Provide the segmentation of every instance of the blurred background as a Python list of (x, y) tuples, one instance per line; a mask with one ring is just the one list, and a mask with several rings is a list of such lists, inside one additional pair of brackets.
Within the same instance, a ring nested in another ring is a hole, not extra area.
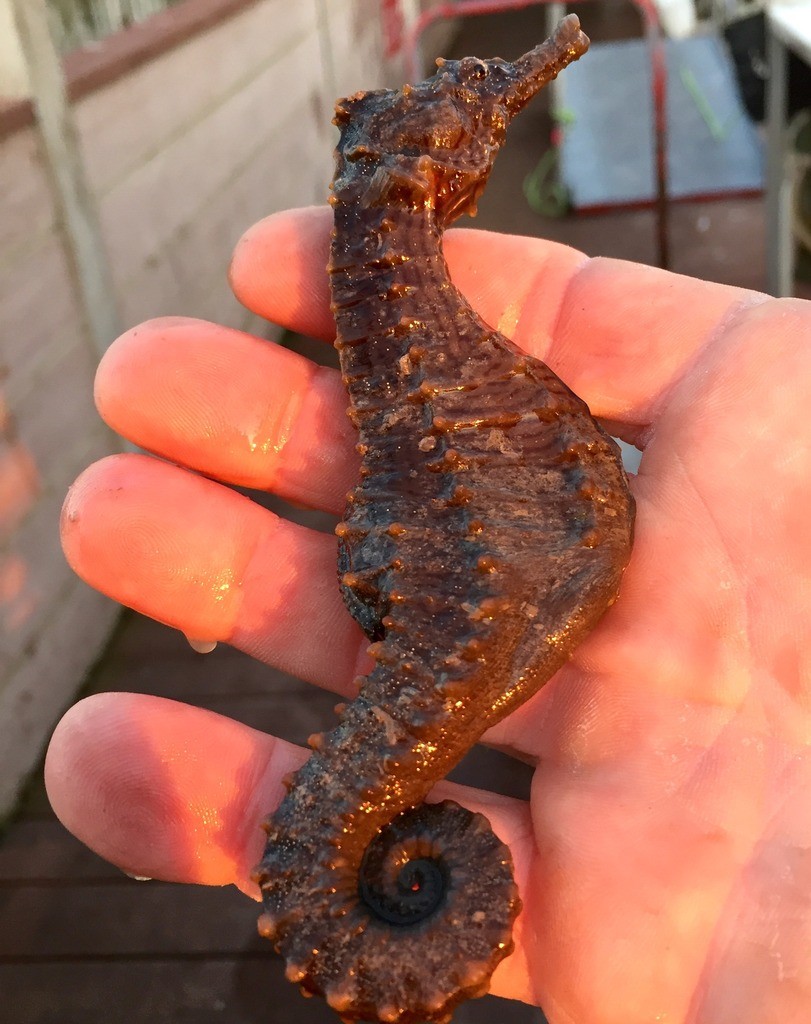
[[(517, 119), (482, 202), (476, 227), (558, 239), (588, 254), (634, 260), (737, 286), (810, 297), (811, 199), (811, 4), (735, 0), (591, 0), (573, 5), (485, 0), (0, 0), (0, 643), (0, 1022), (4, 1024), (284, 1022), (315, 1024), (336, 1019), (318, 1000), (302, 1000), (255, 933), (254, 911), (236, 891), (137, 883), (105, 864), (70, 837), (50, 812), (41, 782), (42, 751), (61, 712), (81, 694), (114, 689), (154, 693), (198, 704), (297, 742), (330, 725), (334, 698), (225, 647), (201, 657), (177, 633), (123, 610), (73, 577), (58, 547), (58, 512), (69, 484), (90, 461), (123, 448), (93, 411), (92, 384), (98, 358), (121, 330), (149, 317), (179, 314), (215, 320), (296, 348), (322, 363), (336, 364), (331, 347), (285, 333), (245, 311), (230, 294), (225, 274), (233, 244), (250, 224), (273, 211), (326, 200), (335, 134), (330, 121), (336, 96), (421, 77), (437, 55), (514, 58), (540, 41), (559, 17), (574, 9), (593, 42), (591, 53)], [(529, 770), (491, 751), (476, 750), (453, 777), (519, 796), (528, 795)], [(459, 1008), (454, 1021), (539, 1024), (541, 1011), (488, 998)], [(255, 496), (269, 507), (315, 529), (332, 530), (330, 517)]]

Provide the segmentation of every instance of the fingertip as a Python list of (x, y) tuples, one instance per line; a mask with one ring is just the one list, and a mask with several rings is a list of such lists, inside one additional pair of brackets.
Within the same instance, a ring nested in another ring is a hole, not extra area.
[[(176, 874), (172, 864), (175, 857), (167, 830), (154, 828), (167, 804), (131, 756), (132, 735), (137, 726), (137, 708), (133, 707), (133, 695), (102, 693), (84, 698), (69, 709), (58, 724), (51, 738), (46, 755), (44, 770), (46, 788), (53, 811), (65, 827), (100, 856), (131, 874), (151, 877), (168, 878)], [(142, 858), (137, 835), (150, 835), (150, 854), (148, 860)]]
[(68, 829), (75, 832), (80, 823), (81, 815), (77, 813), (81, 803), (71, 783), (82, 766), (83, 757), (88, 747), (88, 740), (92, 737), (99, 739), (103, 731), (99, 729), (99, 710), (103, 714), (111, 696), (108, 692), (83, 698), (69, 708), (55, 727), (47, 749), (44, 766), (44, 777), (47, 791), (53, 809), (57, 816)]
[(274, 213), (251, 227), (243, 235), (235, 247), (228, 274), (232, 289), (238, 300), (253, 312), (280, 325), (313, 337), (328, 339), (334, 335), (334, 322), (329, 310), (329, 293), (326, 269), (329, 255), (329, 233), (332, 213), (328, 207), (308, 207)]
[[(328, 246), (328, 237), (332, 219), (331, 209), (327, 206), (310, 206), (277, 211), (251, 225), (242, 235), (235, 245), (228, 273), (229, 279), (236, 282), (238, 287), (244, 287), (244, 275), (250, 277), (259, 259), (268, 252), (288, 250), (306, 250), (310, 245), (315, 244), (326, 250)], [(260, 269), (267, 269), (263, 261)]]
[(103, 479), (112, 484), (116, 481), (122, 487), (121, 472), (126, 470), (125, 457), (121, 455), (110, 455), (93, 463), (82, 471), (76, 479), (69, 487), (62, 505), (60, 517), (60, 536), (64, 555), (72, 569), (80, 575), (80, 554), (79, 543), (81, 536), (80, 529), (82, 525), (88, 496), (92, 496), (99, 488)]
[(84, 698), (67, 712), (54, 731), (45, 760), (45, 782), (53, 810), (64, 826), (98, 854), (131, 875), (211, 885), (236, 884), (250, 894), (249, 871), (261, 854), (262, 838), (258, 823), (282, 795), (277, 777), (291, 759), (297, 763), (295, 748), (281, 750), (280, 767), (271, 769), (277, 741), (225, 717), (164, 698), (125, 693), (103, 693)]
[(71, 487), (63, 505), (61, 520), (62, 547), (69, 564), (85, 582), (125, 605), (197, 636), (229, 641), (240, 609), (242, 576), (256, 544), (279, 520), (240, 494), (193, 473), (145, 455), (127, 453), (106, 457), (87, 468)]
[(213, 326), (205, 321), (183, 316), (166, 316), (149, 319), (127, 330), (112, 343), (102, 356), (97, 367), (94, 383), (94, 398), (97, 410), (107, 424), (120, 433), (125, 433), (119, 427), (120, 411), (131, 406), (134, 375), (138, 373), (145, 361), (155, 361), (154, 343), (156, 337), (164, 336), (173, 331), (188, 334), (196, 330), (210, 332)]

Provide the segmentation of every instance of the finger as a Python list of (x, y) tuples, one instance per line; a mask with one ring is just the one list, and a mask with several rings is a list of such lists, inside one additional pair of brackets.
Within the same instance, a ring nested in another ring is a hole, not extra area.
[[(46, 760), (45, 775), (52, 806), (64, 825), (95, 851), (131, 874), (175, 881), (219, 885), (233, 883), (256, 898), (258, 893), (248, 874), (261, 858), (264, 840), (259, 824), (283, 797), (282, 777), (305, 761), (306, 751), (213, 713), (165, 699), (133, 694), (103, 694), (85, 699), (70, 710), (54, 732)], [(523, 802), (444, 783), (441, 793), (487, 815), (500, 838), (512, 845), (518, 886), (528, 874), (532, 844), (527, 807)], [(526, 970), (522, 950), (517, 951), (499, 974), (499, 990), (517, 995), (526, 989)]]
[(249, 309), (267, 319), (311, 337), (327, 340), (334, 338), (335, 326), (329, 307), (330, 301), (327, 272), (332, 215), (330, 208), (321, 206), (285, 211), (268, 217), (249, 228), (236, 245), (229, 271), (230, 283), (236, 297)]
[(285, 521), (228, 488), (167, 463), (144, 456), (122, 454), (94, 464), (79, 477), (66, 498), (62, 518), (62, 543), (69, 563), (84, 580), (116, 600), (192, 636), (208, 640), (223, 640), (304, 679), (316, 680), (342, 693), (349, 692), (358, 666), (365, 663), (366, 642), (344, 608), (336, 582), (336, 539)]
[[(445, 252), (455, 284), (487, 322), (548, 363), (601, 417), (633, 424), (647, 424), (656, 415), (662, 398), (727, 318), (764, 297), (729, 286), (700, 281), (653, 268), (611, 259), (588, 259), (580, 252), (547, 240), (466, 229), (450, 231), (445, 235)], [(330, 314), (326, 266), (331, 218), (328, 208), (311, 208), (275, 214), (251, 228), (237, 246), (231, 270), (232, 286), (242, 302), (261, 316), (317, 337), (331, 338), (335, 330)]]
[[(76, 481), (65, 500), (61, 523), (62, 545), (70, 566), (89, 584), (119, 602), (190, 636), (209, 641), (225, 641), (270, 665), (343, 696), (355, 696), (357, 678), (371, 669), (367, 640), (345, 609), (336, 580), (336, 539), (291, 523), (222, 485), (151, 457), (130, 454), (109, 457), (89, 467)], [(486, 734), (486, 741), (531, 758), (537, 754), (538, 736), (532, 718), (538, 705), (532, 704), (531, 712), (515, 714)]]
[(347, 399), (338, 374), (285, 349), (241, 332), (202, 321), (167, 317), (140, 325), (120, 337), (103, 356), (95, 379), (96, 402), (101, 415), (113, 429), (136, 444), (173, 461), (234, 484), (270, 491), (295, 502), (339, 513), (343, 507), (345, 496), (357, 473), (356, 434), (346, 416)]

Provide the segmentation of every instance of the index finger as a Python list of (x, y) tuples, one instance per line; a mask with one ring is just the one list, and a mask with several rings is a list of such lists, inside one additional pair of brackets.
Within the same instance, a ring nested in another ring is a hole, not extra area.
[[(596, 416), (629, 424), (645, 425), (654, 419), (663, 397), (690, 366), (704, 346), (731, 321), (766, 298), (759, 293), (690, 278), (638, 264), (603, 258), (591, 259), (569, 247), (542, 239), (467, 229), (450, 230), (445, 237), (445, 253), (454, 283), (483, 319), (533, 355), (546, 361), (568, 385), (585, 399)], [(274, 214), (251, 228), (238, 243), (231, 268), (232, 285), (238, 298), (256, 314), (316, 338), (331, 339), (334, 335), (326, 270), (332, 212), (326, 207), (313, 207)]]

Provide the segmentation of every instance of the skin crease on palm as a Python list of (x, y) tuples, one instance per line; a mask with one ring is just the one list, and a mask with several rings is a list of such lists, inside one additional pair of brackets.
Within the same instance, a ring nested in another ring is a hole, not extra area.
[[(635, 549), (617, 602), (569, 663), (538, 695), (489, 733), (487, 740), (538, 764), (530, 804), (444, 784), (436, 790), (484, 812), (513, 851), (525, 909), (517, 925), (517, 950), (493, 975), (494, 993), (542, 1005), (552, 1024), (803, 1024), (811, 1019), (811, 679), (806, 634), (811, 608), (811, 417), (811, 306), (581, 254), (542, 240), (465, 230), (448, 232), (445, 249), (455, 282), (484, 318), (553, 368), (614, 432), (645, 449), (633, 487), (638, 507)], [(109, 458), (86, 469), (66, 498), (62, 526), (65, 554), (80, 576), (117, 600), (198, 638), (225, 641), (263, 660), (344, 695), (366, 665), (366, 642), (343, 608), (335, 581), (335, 540), (281, 520), (224, 486), (235, 483), (270, 490), (298, 503), (339, 513), (357, 465), (339, 376), (274, 345), (217, 325), (177, 318), (151, 322), (125, 333), (104, 356), (95, 385), (98, 409), (113, 429), (162, 458), (128, 454)], [(263, 847), (259, 821), (281, 799), (281, 778), (306, 752), (203, 710), (141, 695), (105, 694), (77, 703), (58, 726), (47, 757), (46, 776), (53, 807), (66, 826), (99, 853), (132, 874), (217, 885), (234, 883), (256, 898), (248, 876)], [(330, 214), (321, 208), (279, 213), (251, 229), (237, 247), (230, 275), (237, 298), (264, 318), (329, 341), (332, 333), (325, 276)]]

